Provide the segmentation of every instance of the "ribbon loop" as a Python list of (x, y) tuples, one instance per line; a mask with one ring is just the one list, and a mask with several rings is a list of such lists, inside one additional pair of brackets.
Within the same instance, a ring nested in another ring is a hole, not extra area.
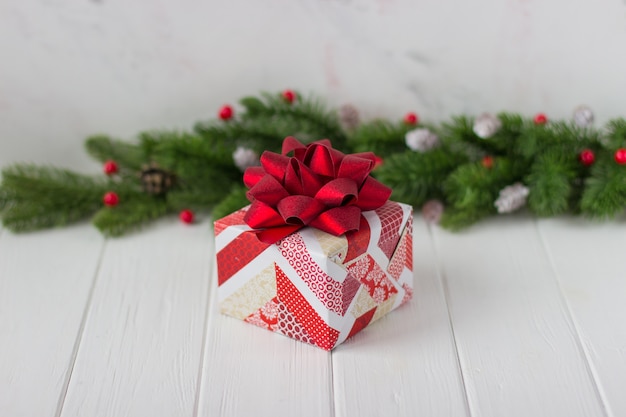
[(286, 224), (299, 225), (303, 226), (308, 224), (318, 216), (325, 209), (325, 205), (318, 200), (311, 197), (300, 195), (293, 195), (285, 198), (278, 203), (278, 211), (284, 220)]
[(322, 202), (329, 207), (343, 206), (351, 204), (355, 201), (358, 195), (358, 189), (355, 181), (347, 178), (338, 178), (327, 183), (316, 193), (315, 198)]
[(262, 178), (248, 191), (247, 196), (249, 200), (257, 200), (274, 207), (281, 200), (290, 195), (286, 189), (273, 176), (267, 175)]
[[(266, 151), (261, 158), (261, 167), (251, 167), (244, 172), (244, 183), (249, 189), (247, 196), (252, 203), (244, 219), (260, 240), (266, 243), (274, 243), (305, 226), (311, 226), (338, 236), (347, 232), (359, 230), (361, 211), (375, 209), (384, 205), (392, 191), (369, 175), (376, 163), (376, 156), (370, 152), (349, 155), (345, 155), (332, 147), (330, 141), (326, 139), (304, 145), (293, 137), (286, 137), (282, 145), (282, 155)], [(293, 152), (293, 156), (286, 155)]]
[(284, 178), (285, 171), (289, 163), (290, 158), (286, 156), (266, 151), (261, 155), (260, 160), (261, 164), (266, 173), (272, 176), (277, 180), (282, 182)]

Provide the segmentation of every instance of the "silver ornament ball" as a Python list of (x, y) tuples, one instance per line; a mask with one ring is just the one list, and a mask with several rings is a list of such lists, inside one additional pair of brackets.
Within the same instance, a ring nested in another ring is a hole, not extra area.
[(408, 148), (414, 151), (421, 152), (425, 152), (439, 145), (439, 137), (434, 133), (428, 129), (424, 128), (418, 128), (407, 132), (405, 135), (405, 142)]
[(501, 121), (496, 115), (489, 113), (483, 113), (475, 119), (473, 127), (473, 131), (479, 138), (486, 139), (491, 137), (501, 129), (502, 125)]
[(578, 106), (574, 111), (573, 117), (576, 125), (580, 127), (587, 127), (592, 124), (594, 120), (594, 116), (593, 112), (589, 107), (585, 106)]
[(510, 213), (519, 209), (525, 205), (529, 193), (529, 189), (521, 183), (519, 182), (504, 188), (499, 192), (499, 196), (494, 205), (497, 209), (498, 213), (502, 214), (506, 213)]
[(259, 156), (252, 149), (246, 148), (242, 146), (238, 146), (232, 155), (234, 164), (243, 172), (249, 167), (256, 166), (260, 164), (259, 160)]

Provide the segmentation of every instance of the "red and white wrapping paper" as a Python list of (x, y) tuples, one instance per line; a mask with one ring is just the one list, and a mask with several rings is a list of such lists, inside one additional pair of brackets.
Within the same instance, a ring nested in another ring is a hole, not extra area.
[(222, 313), (316, 346), (330, 350), (368, 325), (410, 299), (413, 291), (412, 254), (412, 206), (390, 201), (381, 207), (362, 213), (359, 230), (340, 236), (335, 236), (311, 227), (305, 227), (273, 244), (260, 242), (250, 227), (243, 220), (247, 207), (215, 222), (218, 281), (218, 298)]

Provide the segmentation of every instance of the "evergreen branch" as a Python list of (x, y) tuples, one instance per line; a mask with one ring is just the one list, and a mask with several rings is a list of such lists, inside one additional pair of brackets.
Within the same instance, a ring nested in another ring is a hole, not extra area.
[(88, 217), (102, 206), (102, 196), (107, 188), (106, 182), (96, 180), (90, 177), (74, 173), (67, 170), (48, 167), (39, 167), (31, 165), (15, 165), (2, 170), (2, 182), (0, 186), (0, 212), (4, 225), (9, 229), (18, 232), (65, 225), (71, 222)]
[(177, 211), (185, 209), (190, 209), (200, 211), (207, 211), (227, 198), (232, 187), (239, 185), (239, 183), (235, 184), (223, 184), (219, 187), (209, 186), (195, 188), (177, 189), (170, 191), (167, 195), (167, 201), (168, 205), (172, 210)]
[(461, 152), (468, 155), (473, 161), (486, 154), (500, 154), (505, 145), (492, 138), (488, 139), (481, 139), (474, 133), (473, 129), (474, 119), (466, 116), (453, 116), (451, 122), (445, 122), (441, 125), (440, 136), (443, 142), (452, 150), (456, 152)]
[(444, 184), (444, 189), (449, 203), (457, 210), (465, 210), (477, 213), (496, 213), (494, 203), (498, 196), (499, 191), (506, 186), (521, 180), (524, 170), (524, 164), (505, 158), (495, 158), (492, 168), (486, 168), (479, 162), (471, 162), (460, 166), (449, 175)]
[(134, 171), (139, 171), (146, 160), (146, 156), (143, 150), (139, 145), (135, 145), (112, 139), (108, 136), (104, 135), (95, 135), (88, 138), (85, 143), (85, 147), (89, 155), (100, 162), (104, 162), (110, 160), (114, 160), (122, 169), (126, 169)]
[[(442, 200), (448, 207), (441, 220), (442, 226), (456, 230), (497, 212), (495, 202), (501, 211), (513, 210), (527, 203), (531, 211), (542, 216), (550, 216), (573, 210), (595, 218), (613, 217), (626, 207), (626, 120), (622, 118), (609, 121), (604, 128), (580, 127), (572, 122), (552, 121), (545, 123), (510, 113), (501, 113), (496, 116), (458, 116), (437, 126), (413, 125), (377, 119), (351, 130), (349, 135), (342, 130), (337, 112), (329, 109), (319, 98), (297, 95), (294, 102), (289, 94), (262, 94), (241, 99), (244, 111), (228, 120), (214, 120), (197, 124), (192, 131), (148, 131), (139, 133), (137, 143), (128, 143), (102, 135), (88, 137), (85, 146), (90, 155), (100, 161), (114, 161), (106, 171), (112, 177), (91, 177), (55, 168), (18, 165), (4, 169), (0, 189), (0, 215), (7, 228), (18, 231), (61, 225), (96, 214), (93, 221), (106, 235), (118, 235), (166, 214), (188, 208), (212, 211), (215, 219), (248, 204), (239, 166), (254, 164), (254, 151), (259, 155), (266, 150), (280, 152), (283, 139), (292, 135), (304, 143), (326, 138), (332, 139), (334, 148), (347, 152), (375, 152), (384, 162), (372, 174), (392, 188), (394, 199), (418, 206), (433, 198)], [(422, 153), (409, 150), (405, 142), (407, 132), (425, 126), (440, 137), (441, 146)], [(102, 196), (109, 191), (118, 193), (118, 206), (103, 208)], [(517, 182), (523, 182), (529, 190), (519, 186), (501, 190)]]
[(626, 148), (626, 119), (622, 118), (620, 118), (609, 121), (606, 126), (607, 133), (606, 137), (607, 147), (611, 149)]
[(530, 168), (530, 172), (524, 182), (529, 186), (530, 190), (528, 201), (529, 208), (535, 213), (540, 216), (552, 216), (566, 212), (569, 208), (571, 195), (574, 191), (573, 182), (579, 175), (580, 165), (578, 161), (570, 155), (559, 150), (553, 150), (551, 152), (540, 154)]
[(274, 115), (279, 118), (291, 116), (297, 119), (305, 120), (312, 124), (318, 131), (326, 133), (318, 139), (328, 138), (332, 138), (337, 148), (341, 149), (345, 147), (347, 138), (340, 125), (337, 113), (333, 111), (329, 111), (321, 98), (313, 96), (305, 97), (297, 91), (297, 99), (295, 103), (288, 103), (279, 95), (267, 93), (262, 94), (268, 104), (268, 106), (274, 110)]
[(195, 124), (194, 131), (201, 136), (212, 140), (230, 144), (233, 149), (239, 144), (245, 144), (260, 153), (265, 150), (279, 151), (283, 139), (288, 136), (294, 136), (305, 143), (325, 138), (332, 138), (335, 147), (339, 149), (345, 149), (347, 140), (345, 134), (341, 128), (336, 113), (327, 110), (324, 104), (319, 99), (299, 97), (294, 103), (289, 103), (279, 95), (263, 93), (264, 102), (254, 97), (245, 97), (241, 102), (247, 110), (238, 119), (226, 121), (210, 122), (203, 122)]
[(613, 162), (610, 154), (607, 153), (601, 156), (597, 162), (592, 168), (590, 177), (586, 181), (586, 186), (581, 199), (581, 211), (588, 217), (596, 219), (606, 219), (614, 217), (623, 211), (626, 204), (626, 170), (624, 165), (618, 165)]
[(246, 117), (253, 118), (265, 114), (271, 113), (268, 108), (263, 102), (263, 101), (256, 97), (252, 96), (242, 98), (239, 102), (245, 108), (246, 112)]
[(140, 228), (149, 222), (165, 215), (170, 211), (165, 200), (163, 199), (139, 193), (127, 194), (121, 199), (120, 204), (114, 207), (102, 207), (95, 215), (93, 219), (93, 223), (105, 236), (119, 236), (131, 230), (135, 230)]
[(223, 175), (227, 174), (231, 177), (240, 178), (241, 172), (234, 166), (231, 147), (221, 142), (213, 144), (196, 135), (185, 133), (172, 133), (167, 136), (168, 140), (161, 140), (153, 146), (152, 159), (164, 168), (176, 173), (177, 177), (185, 179), (191, 179), (206, 176), (205, 172), (219, 172)]
[(443, 146), (425, 153), (409, 151), (391, 156), (384, 160), (384, 164), (375, 171), (375, 176), (393, 190), (392, 198), (417, 206), (424, 204), (428, 200), (434, 198), (443, 198), (444, 194), (442, 185), (449, 174), (460, 164), (466, 161), (466, 157), (459, 153), (453, 153)]
[(279, 123), (285, 125), (284, 120), (289, 122), (280, 131), (285, 133), (285, 128), (295, 124), (294, 129), (281, 135), (280, 140), (287, 136), (292, 135), (305, 142), (327, 138), (331, 138), (337, 149), (346, 149), (347, 138), (340, 124), (336, 112), (328, 110), (322, 100), (316, 97), (306, 97), (296, 91), (296, 102), (290, 103), (278, 94), (262, 93), (265, 103), (257, 99), (246, 98), (244, 104), (248, 110), (252, 110), (251, 114), (245, 114), (241, 117), (243, 122), (248, 122), (252, 120), (263, 120), (271, 124)]
[(440, 222), (441, 226), (452, 231), (459, 231), (472, 225), (494, 213), (491, 209), (481, 208), (483, 209), (461, 209), (449, 208), (451, 209), (446, 209), (442, 215)]
[(405, 124), (395, 124), (391, 122), (383, 120), (374, 120), (372, 122), (359, 126), (353, 134), (348, 138), (348, 143), (354, 152), (366, 152), (370, 151), (379, 156), (385, 157), (392, 154), (402, 152), (408, 150), (405, 141), (405, 136), (407, 132), (416, 127)]

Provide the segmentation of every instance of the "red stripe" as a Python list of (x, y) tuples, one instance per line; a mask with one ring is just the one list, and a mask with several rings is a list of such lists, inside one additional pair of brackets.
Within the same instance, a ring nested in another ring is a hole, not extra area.
[(347, 340), (365, 328), (371, 321), (375, 313), (377, 308), (375, 307), (370, 310), (357, 318), (355, 321), (347, 338)]
[(407, 241), (407, 245), (406, 252), (407, 250), (406, 262), (405, 264), (408, 270), (413, 271), (413, 228), (412, 226), (413, 222), (412, 211), (409, 216), (408, 222), (406, 228), (407, 226), (407, 233), (406, 237)]
[(221, 285), (255, 258), (271, 245), (260, 242), (254, 234), (250, 232), (243, 232), (217, 253), (218, 285)]
[(214, 233), (217, 237), (222, 231), (228, 227), (233, 225), (244, 224), (243, 219), (247, 210), (248, 209), (241, 209), (229, 215), (215, 221), (214, 224)]
[(339, 332), (326, 324), (322, 318), (318, 314), (280, 268), (276, 265), (276, 271), (277, 293), (278, 298), (287, 308), (292, 313), (295, 318), (303, 327), (309, 336), (314, 342), (318, 346), (326, 350), (331, 350), (335, 345), (339, 336)]
[(354, 232), (349, 232), (345, 235), (348, 241), (348, 251), (343, 263), (345, 264), (365, 253), (368, 247), (371, 235), (369, 223), (367, 221), (364, 216), (361, 216), (359, 230)]

